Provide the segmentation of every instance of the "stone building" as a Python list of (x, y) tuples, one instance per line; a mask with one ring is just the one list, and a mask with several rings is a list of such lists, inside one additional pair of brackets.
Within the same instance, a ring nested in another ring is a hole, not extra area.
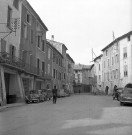
[(74, 74), (74, 68), (73, 70), (74, 66), (74, 61), (68, 53), (66, 55), (66, 77), (67, 75), (66, 80), (67, 78), (66, 85), (66, 89), (70, 92), (68, 93), (73, 93), (73, 88)]
[(100, 91), (102, 91), (102, 71), (103, 73), (102, 68), (102, 59), (103, 55), (102, 54), (100, 55), (94, 59), (94, 74), (97, 79), (96, 85), (96, 89)]
[(74, 79), (75, 77), (74, 86), (74, 91), (75, 93), (79, 92), (79, 90), (82, 92), (91, 92), (92, 89), (91, 84), (91, 71), (90, 73), (91, 69), (91, 65), (85, 65), (79, 64), (75, 64), (74, 67)]

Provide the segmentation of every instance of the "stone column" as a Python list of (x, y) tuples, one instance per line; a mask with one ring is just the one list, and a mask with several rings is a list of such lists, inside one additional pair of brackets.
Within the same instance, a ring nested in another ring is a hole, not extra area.
[(1, 95), (3, 98), (2, 105), (5, 105), (7, 103), (6, 94), (5, 82), (4, 75), (4, 71), (3, 66), (0, 66), (0, 79), (1, 77), (0, 81), (2, 86), (0, 87), (1, 89), (0, 88), (2, 95)]
[(17, 74), (18, 85), (20, 92), (20, 96), (22, 100), (23, 101), (24, 101), (25, 95), (23, 84), (21, 75), (18, 73)]

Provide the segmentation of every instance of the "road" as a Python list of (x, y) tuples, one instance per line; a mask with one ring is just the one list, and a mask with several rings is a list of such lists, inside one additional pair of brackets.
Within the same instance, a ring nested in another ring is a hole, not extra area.
[(50, 101), (37, 104), (22, 105), (24, 106), (10, 108), (0, 112), (0, 135), (132, 135), (132, 106), (120, 106), (118, 101), (112, 100), (112, 96), (100, 96), (86, 95), (82, 94), (80, 95), (73, 95), (69, 97), (63, 98), (58, 99), (57, 104), (51, 104), (53, 103)]

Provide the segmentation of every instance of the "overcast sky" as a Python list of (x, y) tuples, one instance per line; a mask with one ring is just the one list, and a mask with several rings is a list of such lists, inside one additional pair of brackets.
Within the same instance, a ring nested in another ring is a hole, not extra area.
[(97, 56), (101, 54), (101, 50), (111, 42), (113, 41), (112, 32), (113, 31), (116, 38), (132, 30), (132, 4), (131, 0), (28, 0), (31, 5), (34, 9), (39, 15), (49, 30), (47, 33), (47, 39), (51, 39), (51, 35), (54, 35), (54, 40), (63, 43), (67, 46), (68, 50), (67, 53), (72, 57), (75, 62), (75, 63), (79, 63), (87, 65), (92, 64), (90, 61), (92, 60), (92, 56), (91, 49), (93, 48), (94, 52)]

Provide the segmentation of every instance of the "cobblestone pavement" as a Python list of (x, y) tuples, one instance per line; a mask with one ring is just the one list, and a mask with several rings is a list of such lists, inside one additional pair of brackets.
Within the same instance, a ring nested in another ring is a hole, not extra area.
[(80, 95), (74, 95), (70, 97), (62, 98), (58, 99), (57, 104), (54, 104), (50, 101), (37, 104), (31, 104), (18, 107), (15, 107), (3, 110), (0, 114), (0, 135), (132, 135), (132, 106), (120, 106), (118, 101), (112, 100), (112, 96), (100, 96), (86, 95), (82, 94)]

